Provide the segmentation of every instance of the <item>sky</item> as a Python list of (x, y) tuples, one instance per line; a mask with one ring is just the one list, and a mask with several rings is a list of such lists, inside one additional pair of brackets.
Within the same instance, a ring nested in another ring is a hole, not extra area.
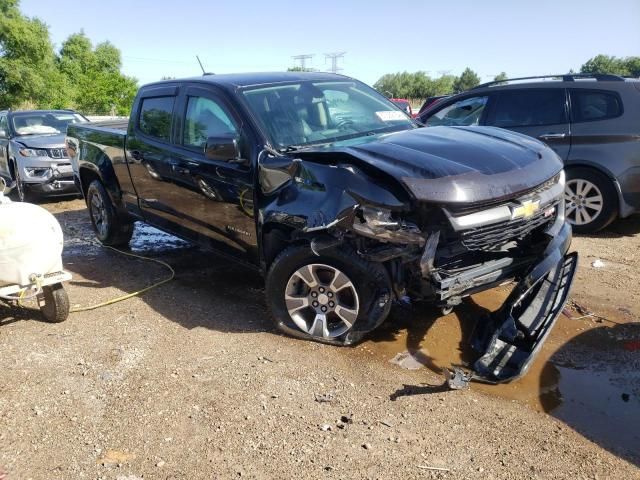
[(640, 0), (487, 0), (483, 1), (353, 0), (234, 0), (172, 0), (21, 0), (21, 11), (28, 16), (41, 18), (49, 27), (52, 41), (58, 49), (66, 37), (81, 30), (95, 43), (108, 40), (122, 51), (124, 73), (146, 84), (164, 76), (179, 77), (199, 75), (201, 71), (196, 59), (198, 54), (207, 71), (218, 73), (261, 71), (280, 71), (296, 64), (294, 55), (314, 54), (308, 65), (321, 71), (331, 68), (324, 53), (346, 52), (339, 64), (345, 74), (372, 84), (383, 74), (404, 71), (427, 71), (432, 77), (444, 73), (459, 74), (467, 67), (473, 68), (485, 82), (504, 70), (510, 77), (564, 73), (571, 69), (578, 70), (582, 63), (599, 53), (618, 56), (640, 56)]

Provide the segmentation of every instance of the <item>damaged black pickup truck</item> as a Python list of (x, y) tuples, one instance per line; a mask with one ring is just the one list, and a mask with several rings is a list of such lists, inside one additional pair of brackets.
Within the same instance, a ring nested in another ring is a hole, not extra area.
[(258, 268), (265, 275), (267, 302), (278, 329), (294, 336), (339, 345), (353, 344), (384, 321), (394, 301), (427, 300), (446, 311), (459, 304), (464, 297), (511, 281), (518, 282), (502, 308), (477, 326), (473, 341), (479, 355), (473, 366), (475, 378), (491, 382), (504, 382), (522, 376), (549, 333), (566, 300), (578, 258), (568, 252), (572, 233), (564, 217), (564, 176), (561, 162), (553, 151), (537, 140), (501, 129), (454, 127), (422, 128), (393, 104), (363, 83), (344, 76), (316, 73), (278, 73), (270, 74), (207, 75), (197, 78), (159, 82), (140, 88), (128, 124), (68, 126), (67, 145), (78, 185), (84, 194), (98, 239), (106, 245), (126, 245), (137, 219)]

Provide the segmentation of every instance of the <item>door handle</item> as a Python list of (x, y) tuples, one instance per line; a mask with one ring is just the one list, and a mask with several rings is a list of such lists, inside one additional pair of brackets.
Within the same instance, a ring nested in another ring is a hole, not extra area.
[(562, 139), (566, 137), (566, 133), (547, 133), (539, 136), (538, 138), (542, 140), (547, 140)]
[(191, 172), (188, 168), (184, 167), (179, 164), (171, 164), (171, 169), (176, 173), (183, 175), (187, 175)]
[(134, 150), (130, 152), (131, 157), (135, 160), (138, 161), (142, 161), (143, 159), (143, 153), (137, 150)]

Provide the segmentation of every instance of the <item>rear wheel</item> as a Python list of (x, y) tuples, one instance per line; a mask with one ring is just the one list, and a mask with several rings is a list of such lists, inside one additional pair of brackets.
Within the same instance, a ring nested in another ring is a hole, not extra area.
[(95, 234), (99, 241), (105, 245), (112, 246), (123, 246), (128, 244), (133, 234), (133, 223), (128, 219), (123, 219), (118, 213), (102, 183), (98, 180), (94, 180), (90, 185), (87, 191), (87, 204)]
[(323, 250), (319, 256), (314, 254), (308, 246), (290, 246), (274, 260), (267, 277), (266, 288), (267, 299), (276, 327), (285, 333), (301, 338), (338, 345), (348, 345), (359, 341), (365, 334), (378, 326), (387, 317), (391, 304), (391, 287), (387, 273), (382, 265), (365, 261), (347, 248)]
[(41, 312), (47, 321), (53, 323), (59, 323), (66, 320), (69, 314), (70, 306), (68, 296), (61, 283), (57, 283), (55, 284), (44, 287), (39, 299), (40, 307)]
[(567, 170), (567, 179), (565, 189), (565, 195), (566, 217), (576, 233), (586, 233), (599, 231), (607, 226), (617, 217), (618, 211), (617, 193), (611, 181), (604, 175), (594, 170), (586, 168), (575, 168)]

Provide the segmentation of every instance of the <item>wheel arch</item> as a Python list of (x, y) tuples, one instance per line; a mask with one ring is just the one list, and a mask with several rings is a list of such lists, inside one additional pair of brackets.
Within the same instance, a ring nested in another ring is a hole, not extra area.
[(79, 179), (83, 194), (86, 201), (86, 193), (91, 183), (95, 180), (99, 180), (104, 186), (110, 197), (113, 204), (120, 210), (124, 210), (124, 206), (122, 202), (122, 193), (118, 182), (112, 167), (100, 167), (91, 163), (87, 163), (79, 167)]

